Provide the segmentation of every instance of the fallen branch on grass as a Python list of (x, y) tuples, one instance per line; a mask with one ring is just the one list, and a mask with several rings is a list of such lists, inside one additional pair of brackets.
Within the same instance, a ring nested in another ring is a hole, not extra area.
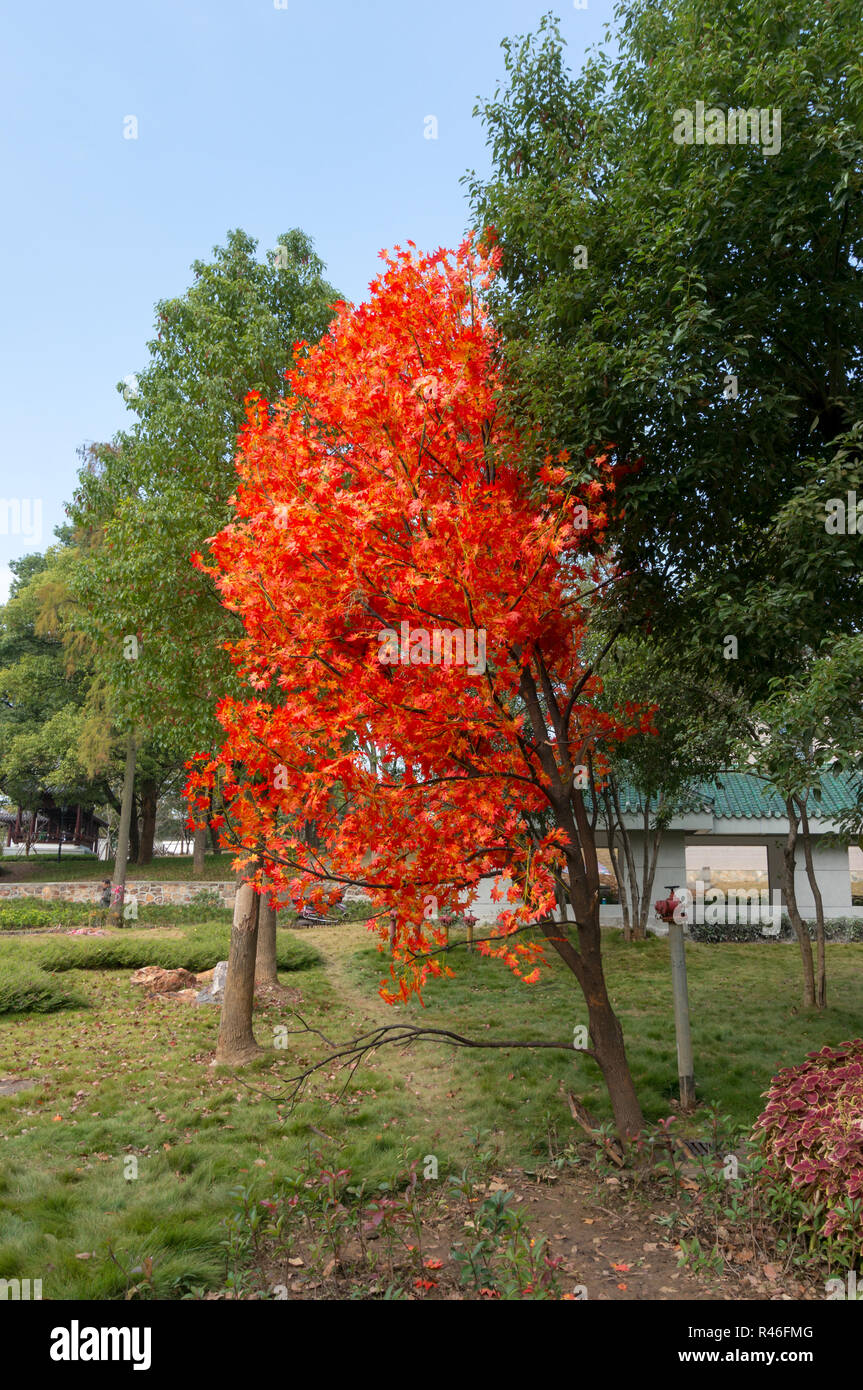
[[(590, 1048), (576, 1047), (571, 1041), (480, 1040), (468, 1038), (447, 1029), (397, 1024), (375, 1028), (340, 1046), (327, 1056), (311, 1064), (295, 1075), (288, 1078), (287, 1103), (292, 1107), (296, 1104), (310, 1079), (317, 1073), (348, 1068), (349, 1074), (341, 1093), (343, 1095), (358, 1067), (380, 1047), (391, 1045), (406, 1047), (418, 1042), (437, 1042), (456, 1047), (499, 1050), (514, 1049), (548, 1049), (579, 1053), (597, 1059)], [(305, 1031), (320, 1032), (307, 1027), (288, 1031), (294, 1034)]]

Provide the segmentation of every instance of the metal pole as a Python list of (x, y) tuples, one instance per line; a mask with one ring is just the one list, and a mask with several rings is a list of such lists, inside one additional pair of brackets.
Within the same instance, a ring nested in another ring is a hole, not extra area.
[[(683, 923), (672, 918), (668, 923), (672, 976), (672, 984), (681, 1111), (688, 1113), (694, 1110), (696, 1102), (688, 991)], [(670, 895), (674, 894), (677, 884), (670, 888)]]

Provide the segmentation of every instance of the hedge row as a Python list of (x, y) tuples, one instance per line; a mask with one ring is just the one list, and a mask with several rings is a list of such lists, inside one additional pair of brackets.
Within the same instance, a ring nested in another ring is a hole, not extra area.
[[(790, 941), (797, 939), (787, 914), (782, 915), (779, 937), (765, 937), (760, 923), (688, 923), (688, 934), (694, 941), (710, 943), (741, 943), (770, 940)], [(838, 918), (825, 922), (825, 937), (828, 941), (842, 943), (863, 942), (863, 919), (849, 918)], [(805, 921), (810, 937), (814, 941), (816, 928), (814, 921)]]
[[(14, 899), (0, 901), (0, 932), (105, 925), (107, 911), (98, 904), (31, 899)], [(204, 920), (228, 924), (232, 921), (232, 909), (223, 907), (217, 894), (202, 889), (197, 902), (181, 905), (138, 904), (138, 917), (127, 921), (127, 927), (191, 925)], [(341, 920), (355, 921), (365, 919), (373, 909), (366, 902), (350, 902)], [(279, 916), (279, 925), (289, 927), (297, 922), (297, 914), (292, 910), (283, 910)]]
[[(8, 940), (0, 945), (0, 1015), (18, 1012), (50, 1012), (61, 1008), (85, 1006), (86, 1001), (54, 977), (70, 970), (134, 970), (146, 965), (155, 965), (165, 968), (184, 968), (196, 973), (208, 969), (228, 956), (230, 926), (218, 923), (207, 923), (196, 927), (177, 939), (115, 935), (104, 938), (40, 938), (29, 940)], [(301, 938), (279, 934), (277, 941), (277, 965), (284, 972), (306, 969), (319, 963), (319, 954)]]
[(17, 964), (10, 967), (4, 962), (0, 977), (0, 1015), (15, 1013), (50, 1013), (66, 1008), (86, 1006), (86, 1000), (35, 966), (25, 963)]
[[(20, 930), (104, 925), (107, 915), (106, 910), (97, 904), (27, 899), (13, 899), (0, 902), (0, 930), (16, 931)], [(233, 911), (209, 900), (183, 905), (138, 904), (138, 917), (125, 923), (130, 927), (141, 925), (185, 925), (200, 922), (203, 916), (212, 921), (230, 923)]]
[[(176, 939), (114, 935), (108, 937), (44, 938), (26, 942), (9, 942), (3, 946), (0, 963), (4, 968), (8, 959), (14, 962), (19, 948), (26, 953), (26, 960), (44, 971), (135, 969), (147, 965), (157, 965), (166, 968), (185, 968), (193, 972), (210, 969), (220, 960), (227, 959), (231, 929), (218, 923), (208, 923), (194, 928)], [(304, 969), (319, 962), (319, 955), (300, 938), (280, 935), (277, 940), (277, 961), (279, 969), (287, 971)]]

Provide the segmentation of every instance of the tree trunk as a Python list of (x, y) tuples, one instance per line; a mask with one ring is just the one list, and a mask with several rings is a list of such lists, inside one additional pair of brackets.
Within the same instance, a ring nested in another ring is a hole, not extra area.
[(550, 798), (558, 827), (563, 831), (568, 843), (564, 850), (570, 898), (580, 946), (576, 949), (566, 928), (546, 918), (541, 925), (545, 937), (579, 981), (587, 1006), (592, 1051), (607, 1086), (618, 1135), (624, 1144), (643, 1130), (643, 1117), (626, 1056), (622, 1029), (609, 1001), (602, 963), (599, 904), (600, 888), (594, 819), (588, 816), (583, 793), (574, 786), (573, 769), (567, 753), (563, 719), (546, 672), (539, 673), (551, 713), (551, 722), (563, 762), (562, 770), (556, 763), (549, 730), (532, 673), (525, 668), (519, 685), (536, 741), (539, 760), (550, 789)]
[(629, 898), (629, 893), (620, 859), (615, 850), (610, 849), (610, 856), (618, 887), (618, 894), (622, 917), (624, 940), (628, 942), (632, 941), (632, 919)]
[(252, 1019), (260, 898), (251, 883), (244, 880), (238, 883), (235, 901), (228, 964), (217, 1046), (214, 1060), (216, 1064), (240, 1065), (257, 1057), (262, 1051), (254, 1036)]
[(802, 838), (807, 876), (813, 896), (816, 915), (816, 954), (815, 1005), (820, 1010), (826, 1008), (827, 1000), (826, 969), (826, 945), (824, 911), (822, 895), (815, 874), (810, 830), (805, 798), (798, 798), (797, 803), (800, 809)]
[(640, 899), (637, 913), (633, 925), (633, 939), (643, 941), (646, 937), (646, 926), (649, 909), (649, 859), (650, 849), (649, 838), (650, 834), (649, 821), (650, 796), (648, 792), (643, 808), (642, 817), (642, 868), (640, 882)]
[(577, 973), (588, 1007), (589, 1031), (596, 1059), (606, 1082), (618, 1135), (624, 1143), (639, 1134), (645, 1125), (626, 1055), (622, 1028), (613, 1010), (607, 991), (601, 952), (601, 930), (599, 916), (599, 878), (594, 829), (587, 815), (583, 797), (578, 793), (572, 803), (574, 840), (581, 852), (567, 857), (572, 903), (578, 931), (581, 972)]
[(109, 919), (114, 926), (122, 925), (128, 861), (129, 857), (130, 827), (133, 816), (136, 745), (134, 736), (130, 734), (127, 741), (127, 747), (117, 846), (114, 866), (112, 900)]
[[(642, 886), (642, 894), (639, 939), (646, 939), (647, 931), (647, 923), (653, 895), (659, 851), (664, 832), (660, 822), (654, 828), (650, 856)], [(663, 796), (660, 796), (660, 805), (658, 810), (662, 809)], [(647, 834), (645, 834), (645, 846), (647, 842)]]
[(616, 784), (612, 784), (612, 795), (618, 830), (620, 835), (624, 853), (624, 859), (626, 868), (627, 892), (629, 908), (630, 939), (635, 939), (639, 934), (642, 917), (642, 906), (631, 838), (628, 829), (624, 823)]
[(632, 920), (630, 908), (628, 885), (622, 867), (622, 861), (617, 849), (616, 842), (618, 834), (622, 836), (624, 832), (618, 825), (608, 787), (602, 792), (604, 815), (607, 834), (609, 854), (617, 886), (619, 902), (622, 917), (624, 940), (628, 942), (632, 940)]
[(259, 901), (259, 918), (255, 967), (255, 982), (270, 984), (278, 984), (276, 952), (277, 936), (277, 912), (271, 905), (267, 894), (261, 894)]
[(129, 844), (128, 863), (138, 863), (140, 851), (140, 832), (137, 796), (133, 796), (129, 835)]
[(786, 802), (786, 812), (789, 822), (789, 831), (782, 853), (782, 878), (788, 913), (800, 947), (803, 970), (803, 1007), (812, 1007), (815, 1003), (815, 981), (812, 949), (807, 927), (801, 917), (797, 903), (795, 885), (796, 849), (798, 829), (798, 817), (793, 798), (787, 797)]
[(636, 1137), (644, 1126), (643, 1116), (632, 1078), (626, 1054), (622, 1028), (608, 997), (601, 961), (597, 960), (597, 969), (588, 968), (586, 975), (586, 993), (588, 1006), (589, 1032), (597, 1062), (602, 1072), (609, 1094), (618, 1135), (624, 1140)]
[[(584, 895), (577, 887), (573, 893), (579, 944), (578, 951), (569, 938), (566, 930), (549, 923), (543, 925), (544, 934), (562, 960), (575, 975), (582, 989), (588, 1009), (588, 1029), (594, 1055), (607, 1087), (618, 1134), (624, 1142), (638, 1135), (644, 1127), (643, 1117), (627, 1060), (622, 1029), (609, 1000), (601, 957), (601, 933), (598, 910), (598, 894), (591, 908), (587, 902), (575, 902)], [(568, 855), (570, 883), (577, 879), (578, 867)]]
[(207, 831), (205, 827), (200, 829), (195, 828), (193, 843), (193, 876), (201, 878), (205, 875), (205, 855)]
[(147, 778), (141, 785), (140, 797), (141, 813), (141, 836), (136, 863), (141, 864), (148, 864), (152, 862), (154, 849), (154, 843), (158, 802), (158, 787), (155, 781)]
[(207, 822), (210, 838), (211, 846), (214, 854), (219, 854), (219, 846), (216, 831), (211, 819), (209, 817)]

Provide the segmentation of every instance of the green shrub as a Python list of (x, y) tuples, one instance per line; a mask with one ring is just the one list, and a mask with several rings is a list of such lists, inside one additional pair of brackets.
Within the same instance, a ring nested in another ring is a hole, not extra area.
[(32, 928), (44, 928), (59, 925), (58, 914), (52, 910), (52, 906), (30, 899), (5, 902), (0, 906), (0, 930), (24, 930)]
[[(764, 937), (760, 923), (688, 923), (688, 932), (692, 940), (704, 943), (743, 943), (770, 940), (792, 941), (796, 939), (789, 917), (782, 914), (779, 937)], [(828, 941), (840, 943), (863, 942), (863, 920), (849, 917), (832, 919), (825, 922), (825, 937)], [(805, 924), (811, 940), (815, 940), (816, 926), (814, 920), (807, 920)]]
[(22, 1012), (45, 1014), (67, 1008), (86, 1006), (86, 1001), (72, 990), (65, 987), (37, 967), (26, 963), (17, 964), (8, 969), (5, 961), (0, 975), (0, 1015)]
[[(77, 903), (31, 899), (16, 899), (0, 903), (0, 930), (18, 931), (27, 929), (64, 928), (98, 925), (104, 922), (107, 911), (98, 903)], [(127, 926), (163, 925), (168, 926), (199, 923), (203, 917), (214, 922), (230, 924), (232, 916), (231, 909), (211, 904), (209, 900), (217, 895), (205, 891), (197, 897), (208, 900), (182, 905), (137, 904), (138, 917), (127, 921)]]
[(232, 909), (196, 901), (186, 905), (162, 905), (138, 904), (138, 918), (127, 922), (129, 926), (161, 925), (165, 926), (182, 925), (192, 925), (201, 922), (203, 917), (210, 922), (223, 924), (230, 926), (233, 914)]
[(189, 905), (210, 910), (215, 909), (221, 909), (223, 906), (221, 895), (218, 890), (209, 888), (207, 889), (201, 889), (194, 894)]
[[(179, 939), (114, 935), (107, 937), (60, 938), (44, 939), (27, 946), (29, 956), (42, 970), (58, 972), (74, 969), (93, 970), (136, 969), (146, 965), (157, 965), (164, 968), (184, 968), (194, 972), (210, 969), (220, 960), (228, 958), (230, 928), (216, 923), (207, 923), (192, 929)], [(319, 962), (319, 955), (301, 940), (281, 935), (277, 941), (277, 968), (286, 971), (305, 969)]]
[(768, 940), (788, 939), (788, 933), (785, 927), (781, 928), (779, 937), (764, 937), (760, 923), (753, 924), (732, 922), (728, 923), (696, 923), (688, 924), (688, 933), (692, 940), (704, 943), (743, 943)]

